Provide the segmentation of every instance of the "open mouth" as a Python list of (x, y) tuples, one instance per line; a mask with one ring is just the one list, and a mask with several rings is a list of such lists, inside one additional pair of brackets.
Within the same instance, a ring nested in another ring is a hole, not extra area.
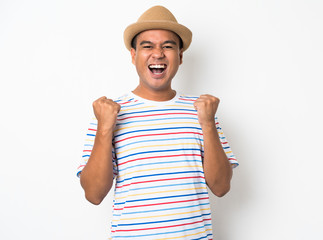
[(149, 69), (153, 74), (160, 75), (164, 72), (167, 67), (167, 65), (165, 64), (152, 64), (148, 66)]

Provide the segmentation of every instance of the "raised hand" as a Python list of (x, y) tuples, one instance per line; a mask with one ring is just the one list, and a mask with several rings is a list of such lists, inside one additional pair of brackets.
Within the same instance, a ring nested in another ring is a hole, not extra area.
[(117, 115), (120, 110), (121, 106), (117, 103), (112, 100), (108, 98), (104, 96), (100, 98), (93, 102), (93, 107), (94, 113), (98, 121), (98, 130), (104, 131), (109, 130), (111, 130), (110, 131), (114, 129), (116, 124)]
[(198, 115), (198, 120), (202, 128), (206, 126), (215, 126), (215, 114), (217, 110), (220, 100), (212, 95), (204, 94), (199, 97), (194, 103), (194, 107), (197, 111)]

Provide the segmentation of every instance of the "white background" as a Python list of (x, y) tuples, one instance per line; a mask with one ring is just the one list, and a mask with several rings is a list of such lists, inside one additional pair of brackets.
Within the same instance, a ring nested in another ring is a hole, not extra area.
[(220, 240), (309, 240), (323, 239), (322, 201), (322, 119), (323, 15), (323, 3), (318, 0), (271, 0), (147, 1), (58, 0), (54, 1), (30, 0), (0, 0), (0, 96), (1, 112), (0, 229), (0, 240), (30, 239), (35, 240), (79, 240), (106, 239), (111, 208), (111, 194), (97, 207), (86, 201), (78, 179), (75, 175), (82, 153), (83, 140), (91, 111), (92, 101), (103, 95), (114, 98), (135, 88), (139, 79), (130, 60), (130, 55), (123, 44), (123, 30), (147, 9), (155, 4), (162, 4), (174, 13), (178, 21), (191, 29), (193, 33), (193, 44), (184, 54), (184, 62), (174, 80), (174, 88), (184, 93), (195, 94), (209, 93), (219, 97), (221, 102), (217, 115), (240, 165), (234, 172), (231, 192), (222, 198), (212, 197), (215, 236)]

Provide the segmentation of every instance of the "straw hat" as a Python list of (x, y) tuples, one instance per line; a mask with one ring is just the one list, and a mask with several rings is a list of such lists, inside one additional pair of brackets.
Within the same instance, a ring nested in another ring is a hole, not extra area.
[(133, 39), (137, 34), (146, 30), (158, 29), (167, 30), (174, 32), (182, 39), (183, 45), (183, 51), (185, 51), (189, 46), (191, 42), (192, 38), (192, 32), (186, 27), (178, 23), (176, 19), (172, 13), (166, 8), (162, 6), (154, 6), (143, 13), (137, 21), (137, 22), (130, 25), (125, 29), (124, 34), (124, 41), (127, 49), (130, 50), (131, 48), (131, 43)]

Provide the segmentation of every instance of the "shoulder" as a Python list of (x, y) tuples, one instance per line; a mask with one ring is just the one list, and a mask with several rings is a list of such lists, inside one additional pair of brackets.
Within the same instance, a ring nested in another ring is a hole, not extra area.
[(135, 100), (133, 96), (129, 93), (127, 93), (119, 97), (113, 99), (113, 101), (121, 105), (132, 104), (130, 103), (134, 103), (138, 100)]
[(131, 95), (129, 93), (125, 93), (127, 94), (124, 94), (116, 98), (113, 98), (113, 101), (119, 103), (123, 103), (129, 101), (131, 101)]
[(179, 95), (179, 99), (183, 100), (184, 101), (194, 101), (200, 97), (196, 95), (184, 94), (180, 93)]
[(141, 102), (132, 95), (134, 94), (128, 93), (117, 98), (113, 99), (113, 101), (121, 105), (121, 111), (133, 109), (133, 107), (136, 107), (143, 104), (143, 102)]

